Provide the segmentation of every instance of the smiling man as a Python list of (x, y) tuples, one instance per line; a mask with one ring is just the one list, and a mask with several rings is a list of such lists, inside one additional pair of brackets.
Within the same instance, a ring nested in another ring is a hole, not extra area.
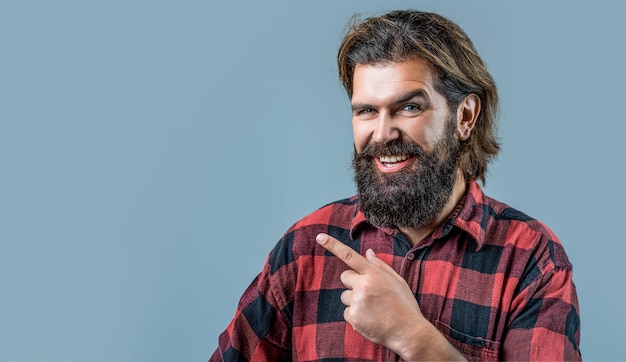
[(572, 277), (572, 267), (558, 239), (544, 224), (484, 194), (477, 181), (484, 182), (488, 163), (500, 151), (495, 132), (498, 100), (495, 84), (469, 38), (457, 25), (438, 15), (416, 11), (396, 11), (352, 25), (345, 37), (338, 54), (339, 75), (351, 100), (355, 152), (353, 162), (358, 195), (325, 206), (300, 220), (285, 234), (269, 255), (263, 270), (244, 293), (235, 316), (221, 337), (211, 361), (249, 360), (260, 361), (291, 360), (306, 361), (329, 360), (362, 361), (423, 360), (580, 360), (578, 303)]

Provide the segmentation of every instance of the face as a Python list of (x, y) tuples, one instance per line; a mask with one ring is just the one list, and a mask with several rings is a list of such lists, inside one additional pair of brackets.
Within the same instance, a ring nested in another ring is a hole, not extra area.
[[(423, 59), (416, 59), (399, 63), (386, 64), (381, 66), (360, 64), (355, 67), (353, 79), (352, 119), (354, 142), (357, 153), (362, 151), (367, 145), (375, 143), (384, 144), (396, 140), (402, 142), (416, 142), (427, 152), (431, 152), (438, 140), (442, 137), (446, 124), (450, 117), (447, 101), (444, 96), (435, 90), (435, 70), (429, 62)], [(416, 159), (402, 159), (403, 162), (377, 162), (378, 169), (384, 173), (392, 173), (415, 163)]]
[(419, 59), (398, 63), (391, 63), (380, 66), (368, 65), (357, 65), (354, 72), (352, 105), (355, 152), (353, 163), (356, 183), (361, 199), (361, 207), (369, 221), (376, 225), (402, 228), (407, 227), (417, 228), (430, 222), (440, 213), (450, 198), (455, 183), (459, 154), (459, 144), (456, 121), (450, 114), (448, 105), (444, 96), (435, 90), (435, 70), (426, 60)]

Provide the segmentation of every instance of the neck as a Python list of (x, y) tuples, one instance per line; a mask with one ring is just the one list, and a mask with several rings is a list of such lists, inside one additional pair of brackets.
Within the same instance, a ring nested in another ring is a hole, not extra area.
[(431, 233), (445, 221), (461, 200), (466, 192), (467, 186), (461, 171), (457, 170), (456, 180), (450, 198), (440, 213), (429, 223), (418, 228), (400, 228), (400, 231), (407, 236), (412, 246), (414, 246)]

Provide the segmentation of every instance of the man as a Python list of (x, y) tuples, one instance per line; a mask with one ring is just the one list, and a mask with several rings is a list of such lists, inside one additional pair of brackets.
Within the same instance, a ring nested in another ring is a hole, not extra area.
[(558, 239), (544, 224), (483, 194), (477, 180), (484, 182), (488, 163), (500, 151), (495, 132), (498, 100), (495, 84), (469, 38), (457, 25), (436, 14), (413, 11), (396, 11), (354, 24), (345, 37), (338, 54), (339, 75), (351, 100), (355, 151), (353, 162), (358, 195), (323, 207), (294, 224), (271, 252), (263, 270), (243, 294), (234, 319), (219, 339), (219, 345), (210, 361), (227, 360), (345, 360), (349, 361), (404, 360), (580, 360), (578, 302), (572, 278), (572, 267)]

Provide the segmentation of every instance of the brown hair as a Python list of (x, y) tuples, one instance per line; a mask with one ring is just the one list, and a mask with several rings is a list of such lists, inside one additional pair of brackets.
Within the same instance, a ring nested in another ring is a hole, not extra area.
[(461, 142), (462, 149), (459, 164), (466, 180), (479, 179), (484, 183), (488, 164), (498, 153), (500, 149), (497, 134), (498, 96), (496, 86), (483, 61), (469, 38), (457, 24), (437, 14), (412, 10), (396, 10), (381, 16), (368, 18), (361, 22), (355, 20), (349, 28), (338, 51), (338, 64), (339, 76), (349, 97), (352, 97), (353, 75), (356, 64), (382, 64), (392, 62), (400, 62), (417, 58), (424, 58), (434, 65), (437, 70), (436, 90), (446, 98), (451, 114), (455, 114), (459, 104), (468, 94), (475, 94), (481, 99), (481, 111), (469, 139)]

